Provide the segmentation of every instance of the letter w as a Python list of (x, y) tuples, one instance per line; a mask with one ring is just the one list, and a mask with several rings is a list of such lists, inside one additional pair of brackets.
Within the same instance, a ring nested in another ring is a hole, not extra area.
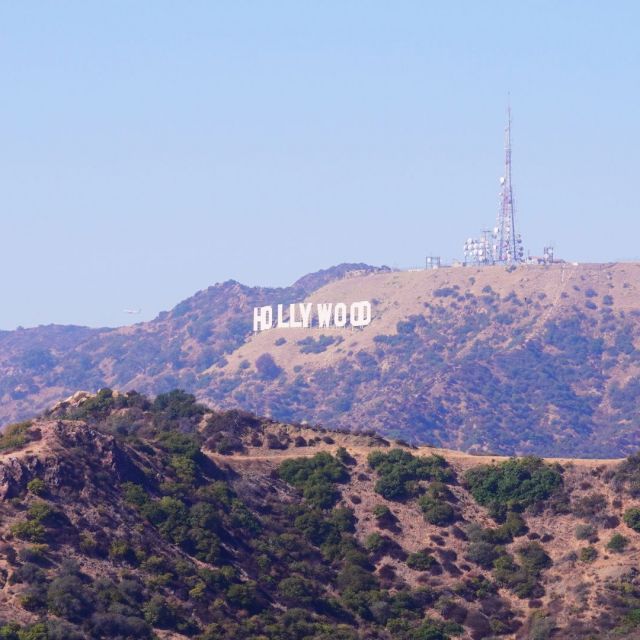
[(332, 307), (333, 307), (332, 303), (317, 304), (317, 309), (319, 325), (320, 328), (324, 328), (329, 327), (331, 319)]

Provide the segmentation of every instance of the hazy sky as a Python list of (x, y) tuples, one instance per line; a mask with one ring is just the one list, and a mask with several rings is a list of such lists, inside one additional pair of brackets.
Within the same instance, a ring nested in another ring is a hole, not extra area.
[[(640, 259), (640, 3), (568, 0), (548, 2), (268, 1), (187, 2), (11, 1), (0, 2), (0, 329), (55, 323), (114, 325), (150, 318), (200, 289), (231, 277), (247, 284), (286, 285), (307, 272), (349, 260), (403, 267), (422, 265), (426, 253), (461, 258), (463, 239), (496, 222), (507, 94), (510, 90), (513, 113), (513, 173), (519, 225), (527, 249), (534, 254), (551, 241), (560, 257), (581, 261)], [(141, 316), (126, 316), (124, 308), (142, 308)]]

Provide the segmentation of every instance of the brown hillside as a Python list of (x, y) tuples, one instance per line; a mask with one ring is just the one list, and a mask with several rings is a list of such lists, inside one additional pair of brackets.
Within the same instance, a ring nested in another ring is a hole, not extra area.
[[(370, 433), (352, 434), (264, 420), (239, 412), (217, 413), (205, 409), (183, 394), (167, 394), (152, 402), (136, 394), (105, 394), (79, 394), (51, 410), (44, 419), (12, 427), (0, 440), (0, 579), (0, 633), (3, 620), (30, 629), (43, 620), (52, 638), (183, 637), (232, 639), (299, 637), (326, 640), (329, 628), (349, 639), (408, 640), (415, 637), (458, 638), (568, 639), (640, 637), (636, 612), (640, 607), (640, 535), (624, 522), (640, 527), (629, 515), (640, 505), (640, 464), (637, 460), (510, 459), (395, 443)], [(510, 469), (519, 481), (499, 480), (488, 496), (507, 507), (501, 514), (486, 503), (472, 474)], [(306, 464), (331, 466), (333, 481), (302, 477)], [(301, 619), (311, 625), (304, 636), (294, 636)], [(338, 521), (341, 533), (332, 543), (327, 537)], [(428, 476), (410, 477), (422, 467)], [(197, 524), (206, 513), (206, 529)], [(300, 590), (316, 594), (310, 601)]]
[[(288, 289), (249, 288), (231, 281), (202, 291), (151, 322), (115, 330), (92, 330), (70, 327), (49, 327), (0, 333), (0, 418), (5, 421), (25, 417), (82, 387), (93, 391), (107, 386), (157, 394), (180, 386), (218, 409), (240, 407), (287, 422), (306, 420), (333, 428), (374, 430), (410, 441), (475, 452), (612, 457), (630, 454), (640, 445), (640, 387), (638, 381), (640, 357), (640, 264), (627, 263), (442, 269), (434, 271), (391, 272), (352, 264), (305, 277)], [(373, 302), (373, 323), (362, 329), (276, 329), (252, 335), (252, 307), (293, 302), (348, 302), (365, 299)], [(266, 353), (272, 364), (261, 370), (255, 363)]]

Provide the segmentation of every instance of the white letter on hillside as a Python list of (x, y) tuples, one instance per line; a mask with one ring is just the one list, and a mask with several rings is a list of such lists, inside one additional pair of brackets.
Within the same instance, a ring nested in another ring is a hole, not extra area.
[(303, 325), (301, 321), (295, 319), (295, 313), (296, 305), (294, 304), (290, 304), (290, 327), (293, 328), (302, 328)]
[(332, 304), (330, 303), (317, 304), (318, 319), (319, 327), (324, 328), (329, 327), (331, 319)]
[(371, 303), (367, 301), (360, 302), (354, 302), (350, 308), (350, 324), (354, 327), (362, 327), (370, 324), (371, 320)]
[(342, 303), (338, 303), (335, 305), (334, 316), (334, 323), (336, 327), (345, 327), (347, 320), (347, 309), (346, 304)]
[(303, 328), (309, 328), (310, 324), (312, 305), (311, 303), (300, 303), (299, 306), (302, 320), (302, 324)]
[(279, 303), (278, 307), (277, 322), (277, 328), (288, 328), (289, 326), (289, 322), (287, 321), (285, 322), (283, 318), (283, 305)]
[(273, 315), (271, 306), (264, 306), (259, 308), (254, 308), (254, 315), (253, 328), (254, 332), (260, 331), (272, 328)]

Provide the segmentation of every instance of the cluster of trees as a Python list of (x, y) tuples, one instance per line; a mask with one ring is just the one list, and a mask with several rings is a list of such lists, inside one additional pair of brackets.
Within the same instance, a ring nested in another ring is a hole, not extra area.
[(491, 516), (500, 521), (504, 519), (509, 511), (521, 511), (537, 503), (542, 503), (561, 490), (563, 486), (562, 472), (559, 466), (546, 464), (541, 458), (533, 457), (513, 458), (498, 464), (476, 466), (467, 471), (464, 476), (465, 485), (479, 504), (488, 508)]
[(334, 336), (321, 335), (316, 339), (310, 336), (298, 341), (297, 343), (300, 347), (300, 352), (305, 354), (309, 353), (313, 353), (315, 354), (324, 352), (331, 345), (342, 342), (343, 338), (342, 337)]
[(283, 462), (278, 469), (279, 476), (285, 481), (301, 490), (305, 500), (313, 506), (325, 509), (334, 505), (340, 496), (335, 484), (346, 482), (349, 478), (347, 467), (337, 458), (326, 452), (319, 452), (311, 458), (304, 458), (290, 459)]
[(235, 451), (242, 451), (244, 447), (242, 437), (250, 431), (256, 438), (261, 427), (261, 421), (255, 415), (239, 410), (228, 410), (230, 411), (212, 413), (207, 419), (205, 429), (201, 432), (205, 440), (204, 445), (208, 449), (224, 454), (229, 454)]
[[(314, 604), (317, 612), (332, 608), (343, 620), (353, 616), (361, 624), (385, 627), (391, 637), (406, 640), (417, 638), (444, 640), (462, 632), (462, 627), (454, 622), (443, 622), (424, 617), (426, 609), (434, 604), (436, 596), (432, 590), (424, 588), (414, 589), (405, 588), (393, 593), (382, 588), (372, 561), (391, 540), (378, 534), (371, 534), (362, 548), (354, 536), (355, 522), (351, 508), (333, 506), (338, 496), (336, 486), (348, 479), (348, 468), (344, 465), (350, 461), (349, 454), (343, 451), (334, 457), (327, 453), (320, 453), (313, 457), (287, 460), (278, 468), (278, 475), (285, 481), (302, 490), (304, 499), (301, 504), (289, 506), (287, 510), (296, 531), (303, 535), (305, 541), (318, 548), (325, 561), (330, 561), (333, 571), (323, 572), (322, 584), (313, 580), (319, 569), (306, 569), (303, 576), (290, 577), (281, 581), (278, 591), (290, 605), (301, 606)], [(427, 553), (409, 555), (408, 561), (418, 570), (424, 570), (430, 561)], [(340, 595), (339, 601), (331, 601), (323, 585), (331, 582)], [(393, 519), (390, 510), (382, 508), (375, 511), (381, 522)], [(293, 538), (288, 546), (294, 548)], [(298, 569), (299, 562), (291, 568)], [(303, 545), (297, 545), (298, 553)]]
[[(388, 452), (377, 450), (370, 453), (367, 459), (369, 466), (378, 474), (378, 479), (375, 485), (375, 491), (388, 500), (405, 500), (423, 493), (423, 488), (419, 481), (436, 481), (440, 483), (451, 482), (454, 478), (454, 472), (443, 457), (436, 455), (417, 457), (402, 449), (394, 449)], [(441, 485), (439, 490), (431, 496), (435, 499), (444, 495)]]
[(41, 623), (23, 628), (15, 624), (0, 625), (0, 638), (20, 640), (80, 640), (85, 638), (87, 633), (94, 639), (132, 638), (152, 638), (152, 625), (157, 622), (153, 615), (154, 608), (166, 608), (164, 599), (153, 597), (143, 583), (133, 575), (116, 581), (106, 578), (95, 579), (82, 572), (78, 564), (71, 560), (63, 560), (58, 568), (51, 576), (43, 570), (48, 564), (44, 554), (31, 554), (13, 573), (13, 580), (24, 585), (20, 599), (24, 608), (35, 613), (53, 616)]
[(607, 581), (604, 586), (600, 598), (603, 609), (596, 620), (590, 622), (581, 629), (578, 622), (576, 633), (583, 631), (584, 637), (592, 636), (596, 628), (606, 629), (611, 637), (626, 638), (631, 638), (637, 635), (640, 627), (640, 577), (634, 568), (616, 580)]
[[(21, 583), (22, 606), (37, 614), (43, 621), (26, 627), (0, 623), (0, 636), (13, 640), (152, 637), (153, 629), (170, 629), (199, 640), (243, 640), (277, 637), (292, 640), (361, 640), (367, 637), (446, 640), (462, 632), (461, 622), (481, 637), (515, 632), (514, 614), (498, 594), (498, 588), (507, 588), (522, 599), (542, 596), (541, 575), (552, 563), (543, 546), (546, 540), (521, 539), (529, 530), (522, 514), (541, 505), (559, 503), (563, 493), (562, 469), (532, 457), (475, 467), (465, 474), (464, 483), (478, 503), (488, 508), (498, 523), (492, 527), (469, 526), (466, 531), (469, 543), (465, 559), (490, 571), (490, 579), (466, 574), (454, 588), (410, 588), (388, 565), (375, 566), (383, 553), (420, 572), (447, 572), (446, 548), (436, 549), (441, 566), (428, 548), (406, 554), (390, 536), (374, 533), (361, 544), (355, 536), (355, 513), (339, 501), (341, 485), (349, 480), (353, 460), (346, 450), (285, 461), (263, 484), (240, 480), (213, 465), (200, 449), (206, 439), (253, 431), (256, 419), (242, 413), (207, 414), (191, 395), (173, 391), (152, 401), (136, 394), (122, 396), (104, 391), (84, 411), (92, 425), (120, 438), (122, 456), (129, 452), (128, 481), (103, 483), (93, 497), (106, 500), (117, 524), (110, 528), (78, 523), (75, 529), (63, 513), (57, 492), (64, 489), (67, 505), (74, 485), (56, 487), (34, 477), (23, 494), (9, 504), (20, 508), (11, 530), (20, 552), (13, 562), (13, 580)], [(405, 449), (372, 450), (367, 462), (376, 476), (376, 492), (389, 500), (413, 500), (428, 522), (441, 526), (455, 522), (454, 472), (440, 456), (417, 457)], [(613, 609), (621, 615), (619, 629), (633, 629), (633, 608), (639, 587), (630, 580), (628, 604), (623, 603), (623, 592), (610, 594)], [(110, 580), (93, 577), (78, 564), (61, 562), (64, 555), (91, 557), (91, 564), (108, 563)], [(611, 475), (621, 486), (635, 492), (638, 461), (632, 457)], [(603, 505), (594, 492), (573, 502), (574, 513), (589, 520)], [(387, 504), (378, 504), (372, 512), (379, 526), (393, 530), (398, 522)], [(606, 544), (610, 553), (623, 553), (630, 539), (615, 533)], [(640, 532), (640, 508), (631, 507), (623, 518), (630, 528)], [(585, 546), (579, 560), (593, 562), (595, 547)], [(296, 489), (282, 501), (282, 480)], [(596, 530), (580, 530), (580, 538), (590, 543)], [(131, 425), (125, 430), (114, 429), (115, 416)], [(452, 526), (449, 533), (464, 538), (462, 530)], [(427, 617), (436, 608), (444, 620)], [(464, 603), (481, 600), (473, 610)], [(87, 466), (87, 473), (99, 473), (96, 467)], [(541, 618), (535, 629), (547, 628)]]
[(504, 545), (513, 541), (515, 537), (521, 536), (527, 530), (517, 515), (512, 517), (499, 529), (482, 529), (478, 527), (471, 527), (468, 532), (470, 542), (467, 553), (467, 559), (486, 569), (491, 570), (496, 584), (511, 590), (520, 598), (539, 597), (545, 593), (539, 582), (540, 573), (551, 565), (551, 560), (540, 543), (532, 541), (523, 544), (515, 549), (520, 563), (506, 550)]
[(640, 451), (629, 456), (618, 466), (613, 475), (612, 480), (612, 484), (616, 490), (621, 490), (625, 489), (633, 497), (640, 497)]
[(428, 487), (425, 493), (419, 498), (418, 502), (419, 506), (422, 511), (427, 522), (440, 526), (444, 526), (452, 523), (456, 518), (456, 512), (449, 502), (454, 499), (453, 495), (447, 486), (443, 483), (438, 481), (434, 481)]

